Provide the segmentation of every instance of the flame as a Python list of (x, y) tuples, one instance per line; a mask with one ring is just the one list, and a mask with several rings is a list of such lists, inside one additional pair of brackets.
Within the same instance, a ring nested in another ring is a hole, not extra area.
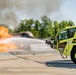
[[(0, 52), (9, 52), (11, 48), (12, 49), (16, 49), (17, 48), (14, 43), (7, 43), (9, 44), (5, 43), (0, 43)], [(0, 40), (4, 40), (5, 39), (13, 37), (8, 33), (8, 29), (3, 26), (0, 26)]]
[(0, 41), (2, 39), (11, 38), (13, 36), (9, 35), (8, 30), (8, 29), (2, 26), (0, 26)]

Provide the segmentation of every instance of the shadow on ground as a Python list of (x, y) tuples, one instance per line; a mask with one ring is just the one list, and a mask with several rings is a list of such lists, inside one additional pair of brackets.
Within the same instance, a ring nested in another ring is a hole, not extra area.
[(56, 61), (51, 61), (45, 62), (45, 65), (48, 67), (55, 67), (64, 68), (68, 68), (72, 69), (70, 68), (76, 69), (76, 64), (75, 64), (70, 60), (54, 60)]

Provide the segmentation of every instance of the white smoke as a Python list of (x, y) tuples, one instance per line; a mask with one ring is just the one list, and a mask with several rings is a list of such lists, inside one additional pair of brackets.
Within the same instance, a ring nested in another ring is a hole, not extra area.
[(30, 18), (35, 18), (36, 19), (41, 17), (39, 16), (45, 15), (49, 15), (55, 11), (59, 9), (60, 3), (61, 5), (62, 0), (0, 0), (0, 23), (1, 23), (13, 26), (17, 26), (19, 23), (21, 19)]

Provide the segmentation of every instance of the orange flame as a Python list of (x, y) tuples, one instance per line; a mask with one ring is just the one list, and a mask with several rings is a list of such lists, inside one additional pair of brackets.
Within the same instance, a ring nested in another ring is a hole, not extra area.
[(2, 26), (0, 26), (0, 39), (4, 39), (12, 37), (11, 35), (10, 34), (9, 36), (8, 29)]
[[(0, 44), (0, 52), (9, 52), (11, 50), (9, 49), (18, 48), (12, 43), (7, 43), (9, 44), (1, 43)], [(8, 29), (2, 26), (0, 26), (0, 40), (4, 40), (5, 39), (13, 37), (8, 33)]]

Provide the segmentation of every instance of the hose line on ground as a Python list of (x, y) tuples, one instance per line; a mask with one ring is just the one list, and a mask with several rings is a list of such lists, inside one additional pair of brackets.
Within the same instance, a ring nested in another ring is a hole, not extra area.
[(42, 62), (32, 60), (22, 57), (21, 57), (17, 55), (12, 53), (13, 52), (9, 52), (10, 54), (18, 58), (25, 59), (31, 61), (42, 64), (44, 63)]

